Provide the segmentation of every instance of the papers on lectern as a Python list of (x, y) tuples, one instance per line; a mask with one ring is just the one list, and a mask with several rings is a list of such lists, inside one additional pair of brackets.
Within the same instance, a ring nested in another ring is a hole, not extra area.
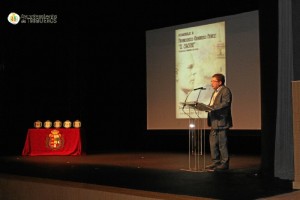
[(181, 103), (185, 108), (185, 106), (194, 108), (201, 111), (212, 111), (213, 109), (213, 108), (205, 104), (194, 101), (190, 101), (192, 102), (181, 102)]

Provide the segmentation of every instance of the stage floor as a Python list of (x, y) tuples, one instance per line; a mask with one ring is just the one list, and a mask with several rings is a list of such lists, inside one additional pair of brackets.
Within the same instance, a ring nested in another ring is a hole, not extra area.
[(209, 155), (190, 155), (186, 153), (144, 152), (129, 152), (123, 153), (113, 152), (111, 153), (101, 153), (78, 156), (0, 156), (0, 173), (24, 176), (76, 182), (147, 191), (216, 199), (255, 199), (271, 197), (271, 196), (293, 192), (291, 181), (281, 180), (274, 178), (261, 177), (259, 169), (260, 167), (260, 155), (231, 155), (230, 166), (229, 170), (221, 172), (207, 172), (203, 167), (211, 162)]

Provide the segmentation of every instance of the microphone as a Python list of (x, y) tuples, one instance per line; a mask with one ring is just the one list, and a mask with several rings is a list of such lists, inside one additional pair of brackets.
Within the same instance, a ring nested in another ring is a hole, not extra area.
[(193, 90), (206, 90), (206, 88), (202, 87), (198, 87), (200, 88), (196, 88)]

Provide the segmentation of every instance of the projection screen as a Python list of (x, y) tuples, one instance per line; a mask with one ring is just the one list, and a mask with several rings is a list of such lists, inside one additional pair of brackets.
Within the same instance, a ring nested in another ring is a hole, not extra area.
[(205, 120), (207, 116), (206, 112), (196, 110), (192, 110), (183, 106), (182, 102), (188, 102), (195, 101), (208, 104), (212, 93), (212, 89), (210, 85), (210, 78), (215, 73), (223, 73), (226, 78), (225, 85), (231, 89), (233, 97), (232, 106), (233, 125), (232, 129), (247, 130), (261, 130), (260, 64), (258, 10), (234, 15), (211, 19), (168, 27), (146, 31), (146, 53), (147, 75), (147, 130), (173, 130), (188, 129), (190, 118), (199, 118)]

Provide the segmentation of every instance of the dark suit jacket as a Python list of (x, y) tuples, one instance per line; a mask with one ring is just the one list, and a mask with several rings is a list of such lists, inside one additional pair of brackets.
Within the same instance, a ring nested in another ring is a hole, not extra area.
[[(212, 111), (208, 113), (208, 126), (209, 126), (214, 129), (227, 129), (233, 126), (232, 120), (231, 109), (232, 98), (232, 94), (229, 88), (225, 86), (223, 86), (218, 93), (214, 101), (214, 103), (211, 107), (214, 109)], [(213, 93), (211, 98), (213, 97), (214, 93)]]

